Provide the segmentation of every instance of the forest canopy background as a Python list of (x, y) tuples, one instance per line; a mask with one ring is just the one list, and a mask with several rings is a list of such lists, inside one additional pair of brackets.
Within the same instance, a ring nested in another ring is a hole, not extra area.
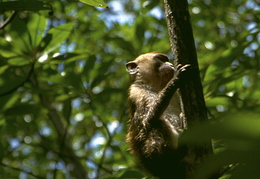
[[(96, 8), (76, 1), (66, 0), (40, 1), (51, 5), (53, 13), (48, 10), (31, 11), (30, 9), (18, 11), (5, 27), (0, 29), (0, 134), (1, 138), (0, 149), (0, 177), (5, 178), (66, 178), (74, 177), (79, 178), (86, 175), (90, 178), (101, 178), (111, 176), (115, 178), (132, 177), (140, 178), (145, 175), (139, 171), (133, 156), (129, 154), (125, 140), (127, 113), (127, 89), (129, 85), (129, 80), (125, 68), (125, 63), (133, 59), (140, 54), (152, 51), (162, 52), (172, 57), (164, 14), (163, 3), (159, 1), (113, 0), (107, 2), (109, 9)], [(202, 80), (205, 99), (211, 122), (222, 121), (217, 125), (200, 127), (204, 130), (194, 130), (192, 141), (198, 143), (205, 138), (215, 138), (214, 146), (217, 157), (209, 160), (203, 171), (213, 171), (220, 167), (227, 166), (223, 172), (224, 177), (232, 176), (236, 177), (253, 178), (259, 175), (258, 167), (260, 159), (259, 149), (260, 127), (259, 117), (260, 105), (260, 27), (260, 2), (256, 0), (213, 1), (209, 0), (189, 0), (189, 7)], [(12, 11), (0, 11), (0, 23), (12, 15)], [(22, 1), (30, 8), (36, 1)], [(240, 165), (242, 160), (244, 165)]]

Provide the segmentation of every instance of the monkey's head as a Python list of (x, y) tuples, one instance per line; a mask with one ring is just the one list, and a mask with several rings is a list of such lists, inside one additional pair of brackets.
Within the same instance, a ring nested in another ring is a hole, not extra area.
[(154, 52), (150, 53), (147, 53), (139, 56), (133, 61), (131, 61), (126, 64), (127, 70), (129, 72), (131, 79), (133, 83), (142, 84), (149, 86), (152, 90), (156, 91), (160, 91), (173, 77), (175, 71), (173, 66), (169, 61), (168, 57), (166, 55), (159, 53)]

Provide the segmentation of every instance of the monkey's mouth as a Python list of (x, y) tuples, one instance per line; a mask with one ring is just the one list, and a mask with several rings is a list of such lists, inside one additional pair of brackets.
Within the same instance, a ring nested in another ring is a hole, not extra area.
[(166, 78), (170, 78), (171, 79), (174, 75), (174, 71), (175, 73), (174, 67), (170, 68), (165, 69), (164, 74), (163, 72), (163, 77)]

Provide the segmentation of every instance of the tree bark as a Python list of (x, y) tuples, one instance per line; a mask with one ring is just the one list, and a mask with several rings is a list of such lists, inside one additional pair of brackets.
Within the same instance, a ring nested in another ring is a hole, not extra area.
[[(183, 88), (180, 89), (180, 93), (181, 97), (183, 110), (187, 123), (188, 129), (194, 125), (207, 120), (207, 112), (206, 108), (203, 94), (203, 90), (199, 73), (199, 69), (193, 34), (192, 29), (190, 22), (190, 15), (188, 9), (188, 5), (187, 0), (164, 0), (165, 11), (167, 24), (169, 33), (172, 52), (175, 57), (175, 65), (182, 64), (182, 65), (189, 64), (196, 69), (193, 76), (191, 76), (192, 80), (186, 84)], [(187, 152), (185, 155), (184, 165), (185, 169), (185, 175), (187, 179), (194, 178), (194, 171), (197, 165), (207, 156), (212, 153), (211, 141), (209, 141), (203, 145), (197, 146), (187, 145)]]

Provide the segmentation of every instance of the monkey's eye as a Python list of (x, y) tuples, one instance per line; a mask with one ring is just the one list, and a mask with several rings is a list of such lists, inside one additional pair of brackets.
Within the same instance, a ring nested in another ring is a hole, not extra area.
[(157, 56), (156, 54), (156, 59), (157, 57), (160, 61), (165, 62), (169, 62), (169, 60), (167, 56), (162, 54), (158, 54)]

